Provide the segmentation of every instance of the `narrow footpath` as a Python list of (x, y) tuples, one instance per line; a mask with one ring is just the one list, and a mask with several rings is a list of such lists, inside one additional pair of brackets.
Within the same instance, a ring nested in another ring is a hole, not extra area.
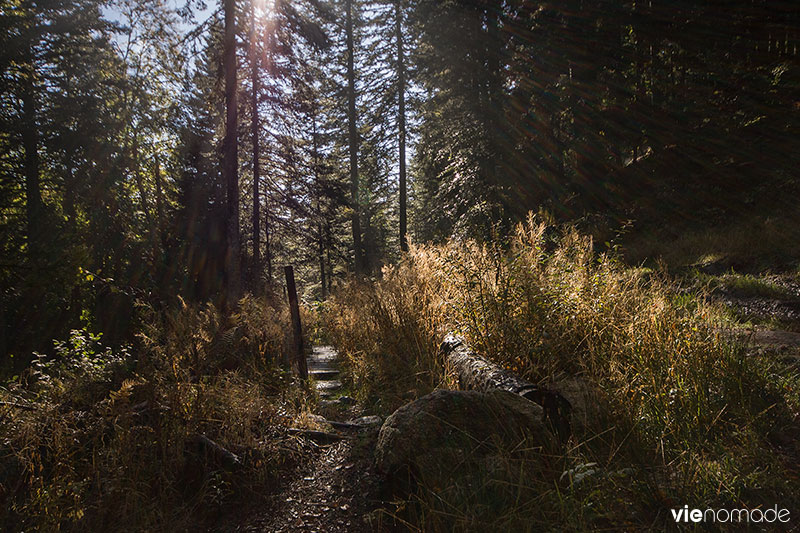
[[(380, 507), (379, 479), (374, 470), (372, 453), (381, 421), (378, 417), (362, 417), (353, 400), (341, 394), (342, 384), (339, 378), (338, 355), (335, 349), (329, 346), (315, 346), (307, 359), (310, 378), (320, 397), (318, 417), (326, 432), (339, 437), (334, 442), (306, 440), (314, 450), (309, 460), (290, 474), (285, 486), (263, 510), (246, 517), (231, 531), (242, 532), (291, 532), (300, 531), (332, 533), (370, 532), (386, 530), (381, 525), (381, 515), (374, 510)], [(324, 420), (329, 420), (335, 424), (326, 424)]]

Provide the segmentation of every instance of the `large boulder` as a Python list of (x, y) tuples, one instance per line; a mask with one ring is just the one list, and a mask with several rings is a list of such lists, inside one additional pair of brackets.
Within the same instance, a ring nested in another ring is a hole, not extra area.
[(443, 487), (465, 482), (465, 478), (478, 477), (482, 479), (502, 477), (502, 472), (497, 471), (509, 456), (521, 449), (533, 453), (552, 454), (557, 448), (557, 439), (545, 424), (541, 407), (525, 398), (507, 391), (469, 391), (437, 390), (397, 410), (383, 423), (375, 450), (376, 468), (388, 477), (393, 492), (405, 492), (418, 481), (430, 486)]

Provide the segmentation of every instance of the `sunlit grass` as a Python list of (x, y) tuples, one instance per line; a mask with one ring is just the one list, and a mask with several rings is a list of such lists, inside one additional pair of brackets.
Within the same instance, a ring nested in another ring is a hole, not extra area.
[[(177, 531), (201, 529), (224, 505), (259, 501), (277, 486), (282, 470), (299, 459), (302, 450), (280, 438), (280, 430), (306, 410), (306, 396), (277, 365), (283, 349), (286, 310), (267, 300), (243, 299), (239, 314), (227, 319), (213, 307), (186, 306), (179, 310), (149, 314), (140, 344), (125, 357), (117, 357), (113, 351), (97, 352), (94, 341), (70, 342), (55, 365), (42, 365), (0, 391), (1, 401), (25, 407), (1, 407), (0, 432), (3, 476), (0, 485), (3, 496), (2, 521), (9, 530), (82, 530)], [(240, 464), (235, 467), (198, 445), (198, 436), (205, 436), (238, 456)]]
[(720, 290), (738, 297), (750, 297), (773, 298), (779, 299), (791, 297), (792, 293), (787, 288), (764, 276), (756, 276), (749, 274), (739, 274), (733, 272), (717, 276), (709, 276), (698, 274), (699, 279), (705, 282), (713, 290)]
[[(800, 250), (796, 245), (800, 236), (800, 223), (796, 210), (787, 212), (776, 212), (769, 215), (755, 214), (742, 215), (737, 219), (723, 225), (707, 225), (703, 227), (680, 232), (676, 237), (661, 232), (647, 233), (633, 231), (624, 241), (625, 256), (631, 264), (639, 264), (644, 261), (659, 260), (673, 269), (685, 267), (717, 267), (728, 271), (732, 265), (738, 270), (756, 270), (764, 267), (771, 268), (779, 267), (788, 270), (797, 270), (800, 266)], [(668, 223), (663, 227), (669, 229)]]
[(436, 354), (443, 332), (453, 330), (464, 334), (474, 349), (535, 382), (550, 383), (565, 375), (578, 376), (590, 391), (585, 427), (579, 427), (559, 463), (564, 473), (590, 463), (597, 465), (583, 483), (546, 482), (536, 473), (538, 462), (530, 456), (509, 460), (505, 476), (520, 480), (501, 491), (503, 504), (485, 513), (468, 498), (443, 500), (424, 487), (413, 498), (412, 515), (422, 531), (475, 530), (491, 526), (499, 516), (505, 529), (538, 530), (549, 526), (573, 531), (601, 527), (667, 527), (671, 505), (760, 505), (766, 502), (797, 503), (796, 468), (786, 457), (798, 450), (776, 448), (772, 432), (799, 433), (793, 415), (797, 410), (798, 377), (773, 361), (749, 355), (720, 326), (726, 318), (699, 292), (676, 291), (671, 277), (657, 271), (628, 268), (612, 255), (595, 255), (591, 241), (570, 228), (555, 231), (533, 220), (518, 227), (509, 247), (469, 242), (415, 247), (402, 265), (384, 272), (383, 279), (373, 284), (353, 284), (335, 298), (328, 314), (334, 341), (343, 350), (352, 380), (363, 398), (391, 409), (412, 385), (408, 400), (450, 382)]

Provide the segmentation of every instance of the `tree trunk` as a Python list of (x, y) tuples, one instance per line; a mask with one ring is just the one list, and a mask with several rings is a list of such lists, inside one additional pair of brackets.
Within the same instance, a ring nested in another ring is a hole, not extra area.
[(69, 158), (67, 175), (65, 180), (64, 189), (64, 212), (67, 218), (67, 222), (69, 231), (74, 234), (77, 228), (76, 211), (75, 184), (75, 156)]
[(22, 98), (23, 114), (23, 123), (22, 140), (24, 152), (24, 162), (26, 205), (26, 215), (28, 250), (29, 261), (33, 264), (41, 260), (40, 241), (42, 237), (40, 229), (42, 212), (42, 200), (40, 186), (40, 161), (38, 152), (39, 142), (37, 119), (36, 98), (34, 80), (34, 69), (31, 62), (26, 77)]
[(333, 245), (330, 226), (330, 222), (326, 220), (325, 227), (325, 261), (327, 268), (328, 275), (327, 279), (328, 287), (327, 293), (330, 294), (332, 291), (333, 265), (331, 254)]
[(156, 205), (158, 237), (164, 249), (166, 249), (166, 238), (164, 226), (165, 225), (164, 210), (163, 187), (160, 162), (156, 154), (154, 162), (154, 169), (156, 200)]
[(398, 96), (398, 123), (399, 145), (399, 227), (400, 247), (402, 251), (408, 251), (407, 232), (407, 188), (406, 165), (406, 125), (405, 102), (406, 77), (402, 27), (402, 18), (403, 12), (402, 0), (396, 0), (396, 19), (395, 23), (397, 54)]
[(158, 253), (158, 241), (157, 228), (153, 220), (149, 205), (150, 203), (142, 174), (138, 135), (134, 131), (134, 138), (132, 142), (132, 147), (131, 162), (134, 179), (140, 198), (140, 205), (149, 229), (149, 236), (152, 252), (152, 259), (154, 263), (157, 261)]
[(241, 294), (239, 210), (238, 159), (238, 142), (237, 77), (235, 0), (223, 0), (225, 27), (223, 65), (225, 81), (225, 102), (226, 110), (225, 133), (223, 144), (223, 158), (222, 171), (227, 193), (226, 230), (225, 265), (225, 292), (223, 298), (223, 307), (227, 310), (235, 308)]
[(258, 103), (258, 98), (260, 89), (258, 72), (259, 66), (258, 55), (256, 47), (256, 23), (255, 0), (251, 0), (251, 20), (250, 45), (251, 87), (252, 91), (251, 98), (251, 130), (253, 150), (252, 156), (253, 176), (253, 201), (252, 222), (253, 244), (253, 255), (251, 273), (253, 287), (257, 289), (261, 275), (260, 228), (260, 192), (259, 188), (260, 174), (260, 141), (259, 137), (260, 125)]
[(355, 271), (358, 276), (364, 272), (363, 252), (361, 239), (359, 187), (358, 162), (358, 141), (354, 63), (353, 15), (353, 0), (346, 0), (346, 37), (347, 53), (348, 109), (350, 170), (351, 186), (352, 228), (354, 252)]
[(491, 362), (472, 351), (462, 338), (449, 334), (440, 348), (447, 366), (455, 372), (461, 389), (486, 391), (495, 389), (504, 390), (524, 397), (542, 406), (547, 420), (561, 438), (569, 437), (572, 405), (560, 392), (539, 386), (518, 377), (509, 371)]
[(504, 215), (502, 204), (503, 190), (499, 175), (499, 167), (501, 155), (500, 150), (503, 123), (502, 119), (503, 65), (501, 56), (503, 48), (500, 27), (500, 9), (496, 7), (490, 7), (485, 10), (484, 15), (487, 28), (486, 37), (486, 64), (488, 71), (485, 97), (486, 107), (483, 111), (485, 117), (488, 160), (485, 169), (486, 177), (492, 196), (492, 223), (501, 221)]
[(321, 292), (321, 297), (323, 301), (327, 299), (326, 275), (324, 255), (323, 229), (321, 225), (318, 228), (318, 259), (320, 272)]
[(312, 152), (313, 170), (315, 181), (315, 190), (314, 197), (315, 201), (314, 212), (316, 218), (317, 226), (318, 259), (321, 288), (321, 296), (324, 301), (327, 297), (324, 255), (324, 244), (321, 187), (322, 189), (320, 170), (319, 148), (317, 126), (317, 115), (316, 102), (313, 102), (311, 108), (312, 132)]
[(266, 265), (267, 281), (269, 285), (272, 281), (273, 276), (272, 271), (272, 261), (271, 238), (271, 228), (269, 214), (269, 207), (268, 198), (265, 194), (265, 207), (264, 226), (265, 230), (264, 251), (264, 256)]
[(141, 208), (143, 213), (148, 224), (152, 227), (152, 219), (149, 207), (149, 201), (147, 191), (144, 185), (141, 169), (139, 147), (138, 135), (134, 132), (134, 138), (132, 142), (132, 148), (131, 161), (134, 178), (139, 193)]

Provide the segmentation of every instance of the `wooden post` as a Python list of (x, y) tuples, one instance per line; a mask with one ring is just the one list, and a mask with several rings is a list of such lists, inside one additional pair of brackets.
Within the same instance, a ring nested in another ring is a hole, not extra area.
[(295, 360), (292, 365), (296, 370), (301, 379), (307, 380), (308, 376), (307, 364), (304, 352), (302, 334), (300, 315), (293, 268), (291, 265), (285, 266), (285, 274), (287, 291), (290, 309), (293, 337), (293, 347), (295, 351)]

